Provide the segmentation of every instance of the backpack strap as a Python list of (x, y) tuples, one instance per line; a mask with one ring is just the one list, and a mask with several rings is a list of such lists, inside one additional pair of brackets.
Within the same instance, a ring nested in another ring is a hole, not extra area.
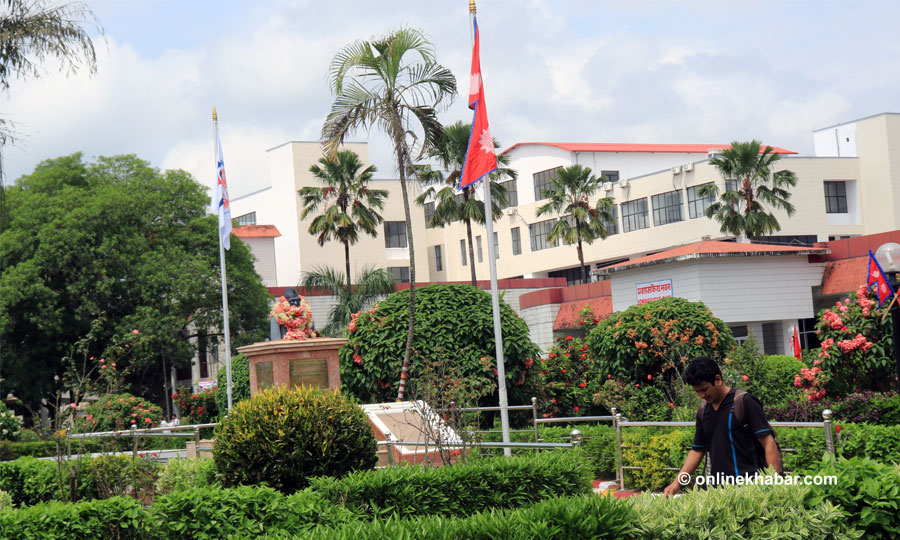
[(734, 417), (738, 424), (739, 425), (743, 425), (745, 419), (744, 402), (747, 392), (740, 389), (736, 389), (733, 403), (734, 407)]

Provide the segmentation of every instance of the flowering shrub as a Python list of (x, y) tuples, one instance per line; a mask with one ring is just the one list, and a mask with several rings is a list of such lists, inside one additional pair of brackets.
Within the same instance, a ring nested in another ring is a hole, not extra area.
[[(495, 350), (490, 294), (468, 285), (430, 285), (416, 290), (415, 328), (413, 347), (417, 358), (436, 359), (450, 351), (454, 351), (454, 361), (461, 367), (460, 376), (479, 378), (486, 375), (496, 378), (492, 368)], [(349, 326), (348, 342), (340, 351), (341, 390), (366, 403), (386, 402), (396, 399), (406, 344), (409, 312), (409, 290), (403, 290), (392, 294), (371, 309), (354, 317)], [(533, 385), (539, 348), (530, 339), (527, 325), (502, 301), (500, 306), (506, 378), (510, 404), (529, 403), (534, 391)], [(415, 361), (410, 361), (409, 384), (415, 385), (417, 365)], [(495, 395), (489, 399), (497, 403)]]
[[(558, 337), (545, 358), (539, 358), (536, 370), (537, 379), (536, 384), (539, 411), (544, 417), (557, 416), (557, 417), (590, 415), (597, 412), (591, 400), (592, 390), (591, 383), (596, 374), (595, 360), (590, 353), (585, 339), (580, 337)], [(596, 325), (597, 320), (590, 308), (586, 307), (581, 313), (579, 327), (587, 336)], [(531, 368), (535, 361), (530, 358), (526, 360), (526, 367)]]
[(121, 429), (126, 429), (133, 425), (142, 428), (157, 426), (162, 416), (162, 411), (160, 407), (144, 399), (128, 394), (106, 394), (87, 407), (85, 416), (78, 418), (79, 431), (101, 431)]
[(21, 433), (21, 425), (19, 420), (13, 412), (8, 410), (3, 402), (0, 402), (0, 441), (17, 441)]
[(182, 417), (182, 423), (191, 424), (202, 424), (214, 422), (218, 416), (218, 408), (216, 402), (216, 387), (204, 390), (198, 393), (193, 393), (191, 388), (182, 386), (176, 392), (172, 394), (172, 399), (179, 409)]
[(724, 322), (713, 316), (704, 303), (688, 301), (674, 296), (631, 307), (624, 311), (613, 313), (609, 318), (599, 324), (588, 338), (589, 351), (598, 361), (599, 371), (635, 383), (646, 381), (648, 375), (668, 381), (675, 380), (680, 385), (678, 374), (683, 366), (692, 358), (698, 356), (723, 357), (733, 348), (734, 342), (729, 328)]
[(309, 304), (304, 297), (300, 297), (299, 302), (300, 306), (294, 306), (282, 295), (276, 303), (270, 315), (278, 324), (286, 328), (285, 340), (304, 340), (309, 338), (316, 337), (316, 333), (312, 328), (313, 323), (311, 309)]
[(816, 351), (815, 363), (809, 370), (796, 375), (794, 385), (806, 390), (810, 399), (821, 399), (825, 394), (824, 387), (830, 394), (841, 395), (855, 389), (886, 389), (895, 378), (892, 356), (891, 320), (885, 317), (885, 310), (877, 307), (877, 301), (862, 285), (854, 295), (819, 312), (819, 320), (816, 326), (821, 345)]

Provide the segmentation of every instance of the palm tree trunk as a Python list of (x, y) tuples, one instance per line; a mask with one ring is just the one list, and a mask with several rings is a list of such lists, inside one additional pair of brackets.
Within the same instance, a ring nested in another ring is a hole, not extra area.
[(577, 249), (578, 257), (580, 262), (583, 278), (583, 283), (589, 283), (589, 273), (584, 263), (582, 240), (579, 235)]
[[(407, 339), (401, 371), (397, 401), (403, 401), (404, 397), (414, 333), (415, 297), (416, 274), (414, 245), (407, 182), (407, 164), (412, 162), (405, 140), (401, 139), (397, 143), (397, 154), (406, 223), (409, 255), (410, 259), (409, 268), (410, 274), (409, 303), (409, 315)], [(401, 132), (400, 137), (406, 136)]]
[(465, 219), (466, 227), (467, 231), (468, 247), (470, 263), (471, 272), (471, 276), (472, 286), (477, 288), (474, 250), (472, 242), (472, 232), (471, 223), (469, 219)]
[(345, 267), (347, 283), (347, 290), (348, 296), (352, 291), (350, 260), (349, 247), (349, 242), (345, 240), (344, 242), (345, 252)]

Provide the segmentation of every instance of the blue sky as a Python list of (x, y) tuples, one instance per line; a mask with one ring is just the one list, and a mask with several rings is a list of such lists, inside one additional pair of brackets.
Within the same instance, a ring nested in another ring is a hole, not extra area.
[[(900, 111), (900, 40), (897, 36), (900, 3), (884, 1), (600, 1), (482, 0), (479, 5), (484, 81), (492, 132), (505, 146), (524, 141), (718, 143), (755, 138), (805, 154), (812, 153), (811, 130), (873, 114)], [(96, 41), (100, 66), (96, 76), (57, 74), (52, 68), (39, 80), (13, 81), (9, 94), (0, 98), (0, 114), (16, 122), (22, 138), (16, 147), (4, 150), (4, 167), (10, 179), (29, 172), (41, 160), (82, 150), (88, 158), (132, 152), (161, 168), (183, 168), (209, 186), (214, 178), (211, 109), (217, 106), (232, 197), (257, 189), (268, 182), (265, 150), (289, 140), (316, 140), (331, 101), (325, 72), (334, 53), (353, 40), (381, 35), (401, 25), (419, 26), (434, 39), (438, 61), (452, 70), (466, 93), (470, 54), (467, 0), (365, 1), (87, 0), (106, 31), (106, 40)], [(353, 139), (370, 141), (370, 157), (382, 177), (394, 177), (389, 145), (383, 135), (359, 133)], [(441, 114), (444, 122), (472, 119), (461, 98)]]

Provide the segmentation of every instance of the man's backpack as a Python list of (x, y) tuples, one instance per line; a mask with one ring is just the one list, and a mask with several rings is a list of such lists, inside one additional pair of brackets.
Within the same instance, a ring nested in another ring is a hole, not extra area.
[[(745, 425), (745, 416), (744, 401), (748, 393), (740, 389), (736, 389), (733, 403), (734, 411), (734, 418), (742, 429), (749, 429), (749, 425)], [(757, 438), (753, 437), (755, 452), (758, 464), (760, 468), (764, 468), (768, 466), (764, 448)], [(701, 422), (707, 406), (709, 406), (708, 402), (703, 401), (698, 408), (697, 413), (697, 421)], [(767, 426), (775, 441), (776, 447), (780, 448), (776, 434), (770, 423), (766, 420)]]

